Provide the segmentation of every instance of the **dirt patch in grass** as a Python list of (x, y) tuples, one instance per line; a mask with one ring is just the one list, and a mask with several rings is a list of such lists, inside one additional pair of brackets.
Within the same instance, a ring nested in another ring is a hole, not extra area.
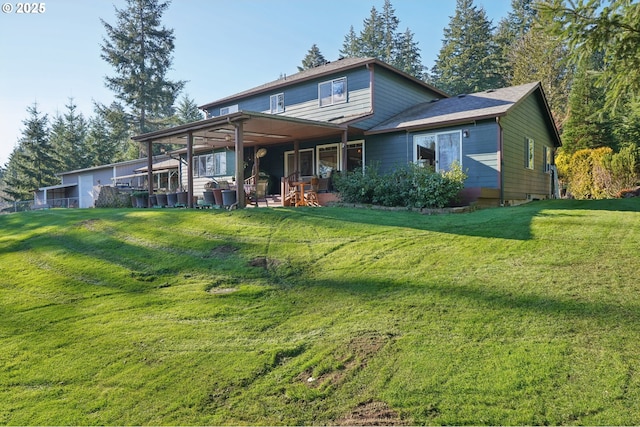
[(239, 249), (231, 245), (225, 244), (223, 244), (212, 249), (209, 254), (208, 258), (225, 258), (231, 255)]
[(268, 258), (264, 256), (259, 256), (254, 258), (249, 261), (249, 266), (254, 267), (261, 268), (267, 270), (275, 268), (281, 265), (281, 262), (275, 259)]
[(310, 368), (299, 374), (296, 379), (310, 387), (317, 388), (323, 386), (340, 384), (347, 375), (363, 368), (367, 366), (371, 358), (375, 356), (391, 339), (391, 336), (377, 333), (367, 333), (353, 337), (343, 350), (336, 352), (333, 356), (335, 360), (334, 369), (327, 370), (318, 376), (314, 376), (314, 369)]
[(343, 418), (336, 421), (336, 425), (347, 426), (395, 426), (406, 425), (397, 412), (392, 409), (384, 402), (370, 400), (360, 404), (350, 413)]

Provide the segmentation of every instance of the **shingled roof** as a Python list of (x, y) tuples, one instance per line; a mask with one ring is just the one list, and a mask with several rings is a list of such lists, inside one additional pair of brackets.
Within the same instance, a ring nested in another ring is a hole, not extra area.
[(419, 104), (408, 109), (369, 130), (364, 134), (371, 134), (391, 132), (401, 130), (422, 129), (439, 127), (472, 121), (492, 118), (503, 116), (519, 102), (538, 89), (542, 90), (539, 83), (531, 83), (522, 85), (464, 95)]
[(384, 67), (437, 93), (442, 95), (443, 98), (448, 96), (446, 93), (436, 88), (377, 59), (369, 57), (362, 58), (354, 57), (348, 57), (293, 74), (279, 79), (209, 103), (198, 107), (204, 110), (216, 105), (229, 103), (244, 97), (270, 91), (296, 83), (317, 78), (337, 72), (344, 71), (366, 65), (372, 65)]

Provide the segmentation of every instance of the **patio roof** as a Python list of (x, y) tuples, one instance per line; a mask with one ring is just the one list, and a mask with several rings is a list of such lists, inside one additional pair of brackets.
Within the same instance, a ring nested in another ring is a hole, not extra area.
[(187, 144), (187, 134), (192, 133), (194, 144), (207, 146), (215, 148), (226, 147), (234, 147), (235, 131), (235, 125), (242, 122), (244, 131), (244, 146), (248, 147), (290, 143), (296, 141), (322, 139), (330, 137), (340, 137), (347, 128), (346, 126), (333, 123), (315, 121), (263, 113), (242, 111), (219, 117), (215, 117), (171, 128), (139, 135), (132, 138), (134, 141), (170, 144)]

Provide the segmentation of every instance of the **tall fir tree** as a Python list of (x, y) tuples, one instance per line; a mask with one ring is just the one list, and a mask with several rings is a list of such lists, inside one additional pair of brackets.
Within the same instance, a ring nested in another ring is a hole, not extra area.
[(352, 24), (349, 31), (344, 39), (342, 48), (340, 50), (340, 55), (343, 57), (356, 57), (360, 56), (359, 38), (354, 29)]
[(161, 25), (161, 17), (171, 3), (157, 0), (127, 0), (126, 9), (115, 9), (117, 22), (114, 26), (101, 19), (107, 35), (103, 40), (101, 57), (115, 69), (115, 75), (105, 78), (106, 86), (115, 92), (116, 98), (120, 100), (130, 109), (136, 133), (144, 133), (169, 125), (168, 119), (173, 115), (173, 105), (185, 82), (169, 80), (167, 76), (172, 64), (172, 53), (174, 49), (174, 31)]
[(302, 66), (298, 66), (298, 71), (302, 71), (314, 68), (325, 64), (328, 62), (322, 54), (320, 50), (316, 44), (313, 44), (306, 55), (302, 61)]
[(60, 180), (54, 175), (57, 171), (55, 160), (51, 157), (52, 150), (49, 140), (49, 130), (48, 115), (42, 115), (35, 103), (27, 109), (29, 117), (23, 121), (24, 127), (22, 135), (10, 156), (4, 179), (6, 185), (5, 192), (10, 200), (16, 201), (32, 199), (34, 191), (41, 187), (56, 184)]
[(602, 67), (602, 55), (595, 55), (590, 63), (583, 62), (576, 72), (568, 99), (568, 116), (562, 133), (563, 150), (570, 154), (581, 149), (605, 147), (616, 148), (616, 144), (613, 138), (613, 124), (604, 109), (605, 101), (605, 89), (596, 85), (596, 74)]
[(524, 38), (531, 28), (535, 20), (537, 14), (537, 10), (534, 4), (535, 0), (511, 0), (511, 8), (506, 17), (501, 19), (495, 32), (494, 37), (497, 50), (497, 69), (500, 80), (499, 86), (509, 86), (513, 77), (513, 68), (510, 59), (510, 52), (512, 47), (517, 43)]
[(566, 45), (558, 38), (547, 34), (543, 23), (537, 23), (520, 39), (511, 48), (508, 55), (512, 71), (510, 84), (516, 85), (540, 81), (549, 103), (554, 120), (558, 129), (562, 130), (566, 118), (568, 94), (572, 79), (572, 70), (567, 61), (567, 52)]
[(448, 27), (444, 29), (443, 45), (432, 69), (431, 81), (441, 89), (451, 94), (460, 94), (480, 91), (500, 86), (500, 78), (497, 65), (497, 51), (493, 38), (491, 21), (487, 17), (485, 10), (474, 5), (473, 0), (457, 0), (455, 15), (451, 17)]
[(89, 157), (89, 151), (86, 142), (88, 128), (88, 124), (82, 113), (77, 112), (77, 106), (71, 97), (63, 115), (58, 114), (54, 119), (51, 128), (50, 141), (53, 151), (53, 156), (57, 163), (59, 171), (68, 171), (80, 169), (91, 166), (91, 161)]
[(399, 21), (391, 4), (390, 0), (385, 0), (381, 14), (374, 6), (370, 12), (370, 16), (363, 20), (363, 28), (358, 36), (351, 25), (349, 32), (345, 37), (340, 53), (343, 57), (371, 57), (379, 59), (417, 78), (422, 79), (424, 67), (421, 62), (420, 50), (417, 43), (414, 39), (413, 34), (409, 29), (402, 33), (398, 32)]
[(191, 98), (186, 94), (181, 97), (179, 104), (176, 109), (176, 124), (185, 124), (201, 120), (205, 117), (202, 112), (198, 107), (194, 99)]

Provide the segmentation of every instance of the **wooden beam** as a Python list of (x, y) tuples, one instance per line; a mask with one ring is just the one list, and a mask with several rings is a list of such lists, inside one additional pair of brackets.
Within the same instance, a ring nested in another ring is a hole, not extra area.
[(236, 185), (237, 208), (244, 208), (246, 204), (245, 202), (244, 179), (244, 135), (243, 122), (240, 121), (235, 124), (235, 143), (236, 165), (235, 175)]
[(342, 142), (341, 146), (342, 152), (342, 163), (341, 170), (343, 171), (347, 171), (348, 151), (347, 153), (348, 132), (347, 130), (344, 130), (342, 134)]
[(187, 192), (188, 194), (187, 207), (193, 208), (193, 187), (194, 183), (193, 170), (193, 133), (189, 132), (187, 135), (187, 175), (188, 187)]
[(148, 172), (147, 170), (148, 190), (148, 199), (147, 197), (148, 204), (148, 208), (153, 207), (151, 201), (151, 197), (153, 194), (153, 163), (152, 146), (152, 142), (150, 139), (147, 143), (147, 164)]

